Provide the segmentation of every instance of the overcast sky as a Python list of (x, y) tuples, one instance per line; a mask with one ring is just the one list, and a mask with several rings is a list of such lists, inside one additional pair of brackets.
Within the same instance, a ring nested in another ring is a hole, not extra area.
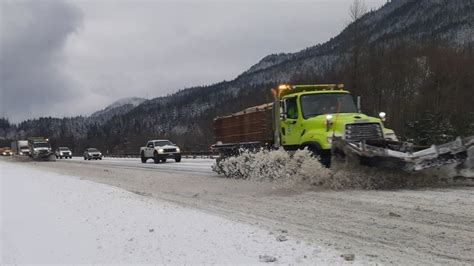
[[(161, 96), (186, 87), (209, 84), (232, 79), (268, 54), (284, 52), (295, 52), (310, 46), (326, 41), (340, 32), (349, 20), (348, 10), (352, 0), (274, 1), (267, 0), (187, 1), (40, 1), (16, 1), (0, 0), (0, 112), (0, 116), (5, 116), (14, 122), (41, 116), (59, 117), (90, 114), (121, 98), (133, 96), (147, 98)], [(378, 8), (387, 0), (365, 0), (368, 8)]]

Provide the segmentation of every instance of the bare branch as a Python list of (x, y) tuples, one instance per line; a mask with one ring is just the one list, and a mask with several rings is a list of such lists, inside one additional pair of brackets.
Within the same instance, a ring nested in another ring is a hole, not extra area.
[(367, 5), (366, 5), (364, 0), (354, 0), (349, 9), (349, 14), (352, 21), (353, 22), (354, 22), (361, 18), (368, 10)]

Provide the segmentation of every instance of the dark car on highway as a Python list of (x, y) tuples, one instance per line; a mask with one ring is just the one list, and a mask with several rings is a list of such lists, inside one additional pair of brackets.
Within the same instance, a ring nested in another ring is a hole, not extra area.
[(83, 154), (84, 160), (92, 160), (90, 159), (98, 160), (102, 160), (102, 153), (96, 148), (87, 148), (84, 152)]

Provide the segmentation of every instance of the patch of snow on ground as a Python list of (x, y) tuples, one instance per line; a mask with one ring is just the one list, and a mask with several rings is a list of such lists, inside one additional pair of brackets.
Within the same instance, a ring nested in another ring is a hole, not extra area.
[(72, 177), (39, 170), (16, 163), (0, 162), (1, 220), (0, 263), (150, 263), (197, 264), (201, 263), (250, 264), (263, 263), (264, 258), (276, 258), (278, 263), (293, 264), (313, 264), (344, 263), (334, 250), (326, 250), (316, 245), (292, 239), (291, 232), (285, 235), (289, 240), (280, 242), (276, 239), (279, 233), (272, 234), (265, 230), (173, 204), (138, 195), (118, 188), (91, 182)]
[(214, 171), (227, 177), (242, 179), (278, 181), (281, 182), (291, 183), (308, 182), (312, 184), (318, 184), (326, 180), (331, 172), (321, 164), (317, 158), (313, 156), (311, 152), (307, 149), (301, 150), (297, 150), (293, 155), (282, 148), (275, 150), (262, 149), (257, 151), (247, 150), (241, 150), (239, 155), (226, 158), (213, 166)]

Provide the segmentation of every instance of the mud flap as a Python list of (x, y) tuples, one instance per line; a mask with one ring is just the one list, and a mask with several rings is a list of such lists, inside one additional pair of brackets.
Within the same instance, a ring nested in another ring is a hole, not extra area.
[(51, 154), (47, 157), (47, 161), (54, 161), (55, 162), (56, 161), (56, 157), (55, 154)]
[(465, 163), (466, 165), (466, 169), (473, 171), (474, 171), (474, 146), (473, 146), (468, 149), (467, 154), (468, 155)]

